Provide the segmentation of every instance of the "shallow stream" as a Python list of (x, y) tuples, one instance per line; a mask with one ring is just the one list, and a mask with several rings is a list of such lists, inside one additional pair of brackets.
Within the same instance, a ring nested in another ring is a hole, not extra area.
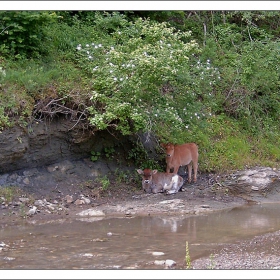
[(2, 224), (0, 230), (0, 269), (163, 269), (164, 265), (160, 261), (173, 260), (176, 264), (175, 269), (185, 268), (186, 246), (187, 241), (191, 260), (210, 255), (217, 249), (224, 245), (267, 233), (280, 230), (280, 204), (274, 203), (240, 207), (230, 210), (213, 213), (201, 216), (177, 217), (172, 216), (156, 217), (152, 216), (123, 218), (85, 218), (53, 220), (42, 224), (24, 221), (12, 225)]

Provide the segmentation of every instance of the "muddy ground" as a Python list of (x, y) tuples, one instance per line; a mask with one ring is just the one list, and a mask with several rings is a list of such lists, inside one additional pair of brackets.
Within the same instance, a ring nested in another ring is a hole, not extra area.
[[(75, 218), (79, 215), (88, 216), (104, 215), (109, 216), (119, 216), (123, 217), (141, 215), (179, 215), (184, 216), (205, 214), (209, 212), (225, 210), (247, 204), (275, 202), (280, 201), (280, 194), (278, 190), (279, 173), (272, 175), (265, 170), (256, 170), (259, 175), (262, 171), (270, 180), (270, 186), (258, 187), (248, 184), (233, 184), (235, 175), (228, 181), (228, 174), (199, 174), (197, 183), (185, 183), (181, 191), (175, 194), (167, 195), (162, 193), (156, 194), (145, 194), (141, 188), (141, 181), (137, 179), (137, 175), (120, 179), (120, 175), (110, 180), (110, 184), (105, 188), (104, 182), (97, 183), (87, 179), (82, 180), (73, 173), (63, 176), (54, 173), (60, 168), (48, 169), (49, 173), (58, 178), (57, 183), (53, 185), (43, 183), (41, 188), (35, 187), (31, 182), (33, 177), (27, 171), (23, 180), (26, 184), (11, 201), (2, 198), (0, 214), (1, 216), (0, 225), (5, 225), (16, 222), (21, 219), (31, 220), (38, 223), (53, 219), (68, 218)], [(200, 259), (192, 262), (192, 269), (280, 269), (280, 252), (279, 231), (258, 237), (246, 242), (235, 244), (230, 244), (214, 254), (215, 264), (213, 264), (213, 256)], [(261, 255), (255, 252), (256, 247), (265, 245), (266, 241), (268, 245)], [(37, 178), (41, 176), (44, 180), (44, 175), (35, 172)], [(12, 174), (18, 182), (19, 174)], [(275, 240), (275, 243), (270, 243), (271, 239)], [(181, 175), (186, 179), (187, 175)]]
[[(105, 215), (110, 216), (153, 215), (194, 215), (236, 207), (248, 203), (255, 203), (250, 197), (241, 193), (237, 195), (232, 193), (227, 187), (223, 186), (218, 182), (221, 176), (210, 174), (200, 174), (197, 183), (191, 183), (185, 182), (181, 191), (175, 194), (168, 195), (163, 193), (153, 194), (146, 194), (141, 187), (140, 175), (137, 180), (137, 175), (127, 183), (110, 180), (110, 185), (105, 189), (101, 182), (84, 181), (62, 180), (57, 184), (52, 187), (48, 186), (39, 188), (31, 185), (20, 188), (20, 192), (14, 198), (10, 203), (2, 202), (1, 215), (2, 220), (10, 221), (19, 218), (37, 220), (52, 219), (61, 218), (62, 216), (73, 217), (85, 210), (92, 210), (92, 214), (88, 214), (94, 216), (94, 211), (102, 211)], [(33, 214), (29, 214), (29, 210), (36, 205), (37, 211)], [(187, 175), (182, 175), (186, 181)]]

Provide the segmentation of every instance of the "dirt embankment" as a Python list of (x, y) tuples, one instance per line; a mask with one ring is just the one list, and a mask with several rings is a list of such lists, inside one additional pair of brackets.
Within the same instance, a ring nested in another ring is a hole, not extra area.
[[(248, 203), (259, 203), (280, 200), (278, 188), (280, 175), (280, 171), (272, 168), (262, 167), (241, 171), (226, 175), (208, 174), (199, 174), (197, 183), (185, 183), (181, 191), (172, 195), (160, 194), (147, 194), (142, 191), (140, 181), (135, 180), (135, 175), (124, 178), (128, 181), (120, 180), (120, 174), (116, 175), (116, 166), (107, 162), (94, 163), (87, 159), (76, 161), (65, 161), (42, 168), (35, 168), (0, 176), (0, 181), (11, 182), (18, 182), (21, 192), (11, 202), (2, 197), (1, 218), (13, 219), (20, 217), (28, 219), (45, 219), (66, 216), (75, 218), (77, 214), (89, 216), (108, 215), (128, 216), (141, 215), (195, 215), (236, 207)], [(103, 182), (96, 183), (93, 179), (98, 174), (113, 174), (105, 191)], [(137, 174), (136, 170), (131, 167), (126, 171)], [(181, 175), (186, 179), (188, 175)]]

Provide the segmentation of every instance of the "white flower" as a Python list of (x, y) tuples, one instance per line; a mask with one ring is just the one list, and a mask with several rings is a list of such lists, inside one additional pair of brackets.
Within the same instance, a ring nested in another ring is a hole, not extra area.
[(5, 77), (6, 76), (6, 72), (1, 66), (0, 68), (0, 73), (3, 74), (1, 75)]
[(96, 44), (95, 46), (96, 50), (98, 47)]
[(89, 59), (92, 59), (92, 56), (88, 56)]
[(89, 51), (87, 51), (87, 54), (89, 54)]
[(97, 45), (100, 47), (102, 47), (102, 44)]
[(120, 81), (123, 81), (123, 78), (120, 78)]
[(114, 71), (112, 70), (108, 71), (111, 73)]
[(114, 50), (114, 47), (111, 47), (111, 50)]
[(86, 44), (86, 47), (89, 47), (89, 44)]
[(93, 46), (96, 44), (92, 43), (92, 47)]
[(81, 46), (76, 46), (78, 47), (75, 49), (80, 50), (82, 49)]
[(113, 78), (115, 82), (116, 80), (117, 82), (117, 78), (116, 77)]

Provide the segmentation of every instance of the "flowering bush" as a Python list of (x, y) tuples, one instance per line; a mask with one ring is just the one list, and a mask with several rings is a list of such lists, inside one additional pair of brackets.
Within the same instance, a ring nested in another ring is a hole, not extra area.
[[(92, 76), (92, 82), (94, 90), (91, 97), (92, 106), (88, 108), (90, 115), (89, 119), (91, 124), (100, 130), (111, 128), (120, 130), (122, 134), (127, 135), (141, 130), (146, 131), (152, 131), (162, 138), (179, 140), (180, 134), (185, 135), (192, 124), (207, 114), (199, 100), (201, 93), (210, 94), (211, 89), (217, 78), (217, 73), (208, 60), (205, 65), (196, 58), (200, 51), (198, 44), (191, 37), (191, 32), (177, 32), (165, 23), (157, 23), (139, 18), (134, 23), (128, 22), (124, 23), (122, 18), (122, 27), (105, 36), (99, 42), (97, 35), (94, 42), (83, 45), (79, 44), (76, 49), (79, 66)], [(205, 87), (201, 84), (207, 82), (207, 92), (205, 93)]]

